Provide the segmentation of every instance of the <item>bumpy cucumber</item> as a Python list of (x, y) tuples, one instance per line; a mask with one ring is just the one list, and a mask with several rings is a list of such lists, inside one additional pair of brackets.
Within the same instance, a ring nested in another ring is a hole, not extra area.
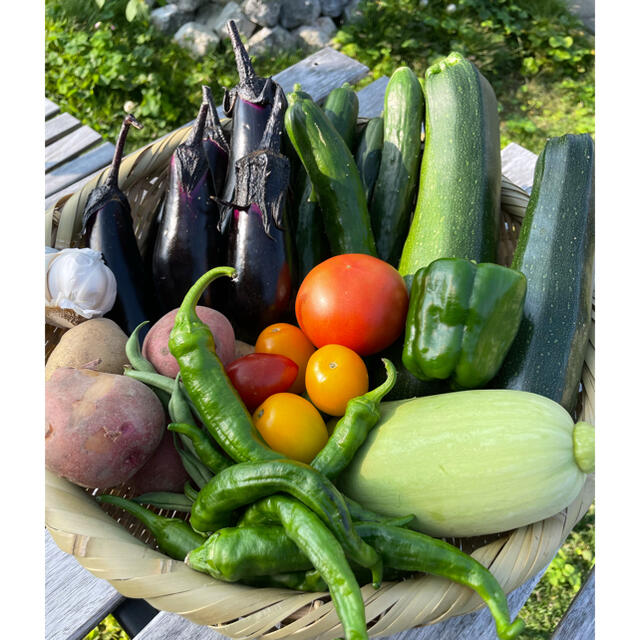
[(371, 221), (379, 257), (394, 266), (398, 264), (408, 229), (418, 183), (419, 163), (421, 155), (421, 136), (424, 108), (423, 91), (415, 74), (409, 67), (400, 67), (391, 76), (385, 93), (383, 145), (379, 171), (370, 206)]
[(373, 233), (371, 228), (364, 189), (353, 156), (341, 136), (321, 108), (299, 92), (295, 91), (289, 96), (289, 106), (285, 115), (286, 130), (310, 178), (322, 212), (325, 230), (333, 254), (354, 253), (363, 253), (375, 256), (376, 251)]
[(499, 125), (496, 97), (491, 86), (474, 65), (456, 52), (427, 69), (425, 85), (426, 110), (425, 129), (426, 136), (416, 208), (399, 264), (399, 271), (404, 276), (410, 276), (418, 269), (441, 257), (460, 257), (482, 262), (495, 262), (499, 223), (501, 174)]

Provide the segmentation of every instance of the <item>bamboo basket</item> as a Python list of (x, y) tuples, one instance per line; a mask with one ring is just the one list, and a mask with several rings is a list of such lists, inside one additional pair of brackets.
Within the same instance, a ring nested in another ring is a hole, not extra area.
[[(96, 576), (106, 580), (125, 597), (146, 599), (156, 609), (180, 614), (197, 624), (208, 625), (230, 638), (280, 640), (287, 638), (329, 640), (342, 635), (342, 627), (328, 593), (304, 593), (278, 588), (259, 588), (220, 582), (158, 552), (149, 533), (135, 519), (108, 505), (101, 506), (92, 498), (98, 491), (86, 490), (45, 471), (45, 524), (58, 546)], [(475, 539), (448, 540), (468, 552), (494, 574), (506, 593), (513, 591), (546, 567), (575, 525), (587, 511), (594, 498), (594, 477), (591, 473), (578, 497), (563, 511), (544, 520), (508, 532)], [(362, 588), (370, 637), (387, 636), (418, 626), (432, 624), (482, 608), (485, 604), (472, 590), (436, 576), (422, 575), (398, 582), (386, 582), (376, 591), (369, 585)], [(150, 223), (166, 185), (168, 161), (175, 147), (187, 138), (189, 125), (124, 158), (120, 172), (120, 186), (130, 200), (136, 234), (141, 248), (145, 249)], [(46, 244), (60, 249), (80, 245), (81, 215), (90, 191), (106, 179), (106, 169), (72, 195), (64, 197), (45, 213)], [(502, 220), (497, 262), (510, 264), (529, 195), (503, 176), (501, 195)], [(594, 308), (577, 409), (573, 419), (595, 423), (594, 404), (595, 387)], [(52, 351), (66, 328), (46, 323), (45, 357)], [(107, 492), (129, 497), (130, 487), (122, 486)]]

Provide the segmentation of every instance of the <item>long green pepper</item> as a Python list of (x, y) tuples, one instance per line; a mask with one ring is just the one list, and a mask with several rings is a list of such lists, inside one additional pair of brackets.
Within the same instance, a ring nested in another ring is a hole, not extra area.
[(424, 534), (402, 528), (375, 523), (357, 523), (356, 528), (360, 536), (371, 544), (380, 553), (386, 566), (405, 571), (427, 573), (443, 577), (473, 589), (485, 602), (494, 618), (498, 637), (502, 640), (512, 640), (518, 636), (524, 628), (523, 620), (517, 618), (511, 623), (506, 597), (503, 590), (491, 572), (472, 557), (452, 545)]
[(274, 493), (285, 492), (295, 497), (317, 514), (344, 547), (347, 554), (355, 562), (371, 570), (373, 586), (379, 586), (382, 579), (382, 564), (378, 555), (373, 548), (363, 542), (355, 532), (352, 520), (341, 494), (327, 478), (306, 464), (288, 459), (252, 463), (240, 463), (226, 469), (210, 480), (200, 492), (192, 507), (190, 523), (194, 530), (204, 533), (215, 531), (230, 524), (233, 511)]
[(266, 445), (255, 428), (250, 414), (229, 379), (220, 360), (216, 354), (214, 341), (210, 328), (197, 317), (195, 308), (199, 299), (210, 283), (221, 276), (234, 277), (237, 271), (230, 267), (216, 267), (200, 277), (187, 293), (178, 311), (169, 340), (169, 350), (179, 363), (180, 375), (186, 391), (206, 429), (226, 453), (236, 462), (281, 459), (282, 454), (275, 452)]

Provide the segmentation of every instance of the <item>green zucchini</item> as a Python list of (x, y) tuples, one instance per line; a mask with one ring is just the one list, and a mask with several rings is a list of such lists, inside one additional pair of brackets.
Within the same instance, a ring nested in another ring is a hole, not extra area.
[(285, 128), (310, 178), (322, 213), (325, 231), (333, 254), (362, 253), (376, 256), (376, 249), (370, 222), (364, 190), (353, 156), (341, 136), (321, 108), (300, 92), (294, 90), (289, 96), (289, 105), (285, 115)]
[(569, 413), (552, 400), (536, 394), (511, 390), (482, 389), (382, 403), (380, 420), (339, 479), (338, 485), (346, 495), (378, 513), (392, 517), (408, 511), (416, 515), (411, 527), (437, 537), (464, 537), (503, 532), (547, 518), (561, 511), (577, 497), (594, 465), (594, 428), (583, 421), (575, 425)]
[(365, 191), (365, 194), (368, 205), (370, 203), (376, 180), (378, 176), (383, 142), (383, 124), (384, 122), (382, 117), (374, 117), (369, 120), (362, 133), (356, 152), (355, 159)]
[(383, 146), (378, 177), (374, 189), (370, 207), (370, 217), (379, 257), (394, 266), (398, 264), (408, 229), (418, 183), (418, 175), (421, 152), (421, 136), (424, 108), (423, 91), (415, 74), (409, 67), (399, 67), (391, 76), (385, 93)]
[(589, 134), (573, 135), (569, 134), (548, 140), (536, 164), (533, 187), (511, 266), (525, 274), (528, 284), (521, 327), (494, 383), (497, 387), (529, 391), (547, 396), (571, 411), (575, 404), (590, 330), (594, 271), (594, 145)]
[(492, 87), (474, 65), (456, 52), (427, 69), (425, 85), (426, 116), (425, 121), (425, 139), (416, 209), (403, 249), (399, 267), (400, 274), (409, 277), (419, 269), (442, 257), (466, 258), (480, 262), (495, 262), (499, 226), (501, 175), (500, 142), (497, 102)]
[[(302, 173), (304, 181), (302, 192), (297, 208), (296, 247), (298, 255), (298, 268), (301, 281), (312, 268), (331, 255), (329, 248), (329, 243), (325, 233), (322, 215), (309, 177), (303, 169)], [(349, 84), (345, 83), (342, 87), (335, 88), (329, 94), (324, 105), (324, 111), (329, 119), (350, 149), (353, 145), (356, 137), (356, 127), (359, 104), (357, 94)]]

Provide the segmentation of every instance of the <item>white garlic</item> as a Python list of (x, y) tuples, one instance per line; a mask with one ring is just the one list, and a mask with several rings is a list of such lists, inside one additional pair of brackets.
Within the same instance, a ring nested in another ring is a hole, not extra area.
[(45, 251), (46, 279), (45, 296), (46, 306), (71, 310), (84, 318), (92, 318), (104, 315), (112, 308), (115, 302), (117, 290), (115, 277), (113, 273), (103, 262), (101, 253), (88, 248), (70, 248), (54, 253), (47, 247)]

